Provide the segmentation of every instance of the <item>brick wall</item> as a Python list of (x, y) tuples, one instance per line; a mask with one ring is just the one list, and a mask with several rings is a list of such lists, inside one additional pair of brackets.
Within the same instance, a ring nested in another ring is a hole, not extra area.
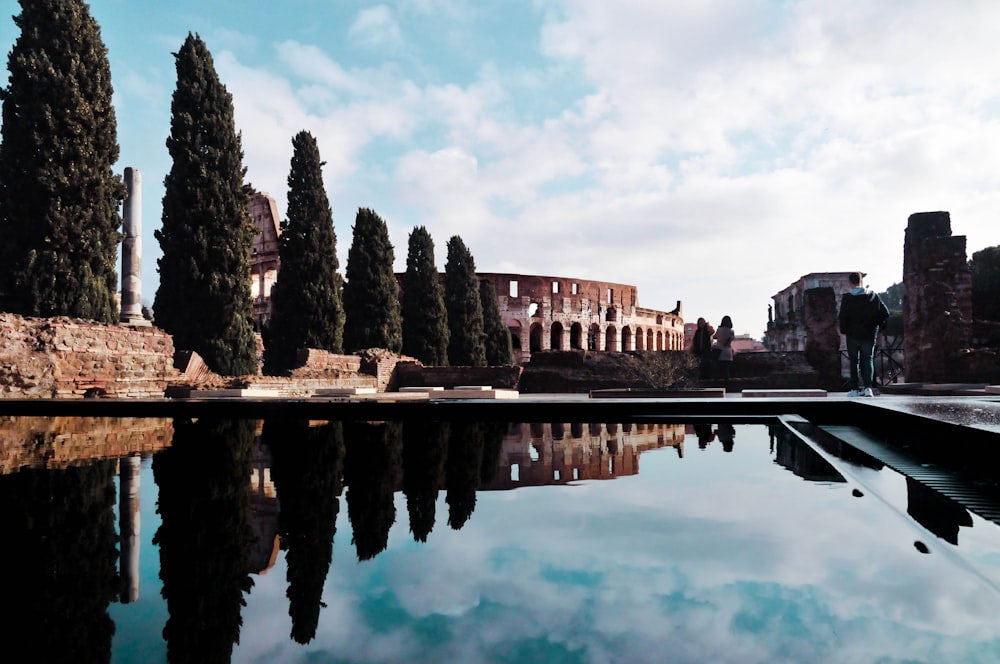
[(107, 326), (90, 321), (63, 317), (53, 318), (28, 318), (0, 312), (0, 397), (41, 398), (82, 398), (86, 396), (102, 396), (124, 398), (161, 397), (168, 382), (179, 375), (173, 365), (174, 348), (171, 337), (162, 331), (152, 327)]

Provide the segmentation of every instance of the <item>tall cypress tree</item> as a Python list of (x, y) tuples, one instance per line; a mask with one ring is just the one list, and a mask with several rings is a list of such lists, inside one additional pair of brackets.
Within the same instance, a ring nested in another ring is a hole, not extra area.
[(440, 276), (435, 264), (433, 241), (425, 227), (419, 226), (412, 231), (409, 238), (407, 267), (403, 280), (403, 290), (401, 299), (403, 344), (402, 352), (428, 365), (447, 366), (448, 330)]
[(292, 369), (297, 350), (301, 348), (316, 348), (338, 353), (342, 352), (344, 316), (341, 294), (342, 283), (336, 251), (336, 240), (331, 209), (322, 179), (322, 162), (315, 138), (308, 131), (301, 131), (292, 139), (293, 153), (288, 181), (289, 188), (287, 217), (281, 224), (282, 233), (279, 239), (280, 272), (271, 293), (272, 316), (265, 332), (264, 372), (273, 375)]
[(257, 349), (253, 332), (250, 267), (252, 243), (255, 231), (248, 212), (248, 191), (243, 182), (245, 172), (240, 136), (234, 128), (232, 97), (218, 78), (210, 52), (199, 36), (189, 34), (176, 56), (177, 85), (171, 102), (171, 133), (166, 143), (174, 164), (165, 179), (161, 228), (154, 233), (164, 253), (158, 261), (160, 283), (154, 301), (155, 324), (174, 336), (175, 348), (197, 351), (211, 369), (226, 376), (257, 373)]
[(8, 56), (9, 86), (2, 90), (2, 129), (0, 133), (0, 231), (3, 235), (0, 252), (0, 308), (25, 315), (40, 316), (70, 315), (112, 324), (119, 320), (114, 295), (117, 291), (116, 259), (121, 223), (118, 206), (126, 191), (120, 177), (111, 172), (119, 154), (109, 63), (98, 25), (82, 0), (21, 0), (21, 13), (13, 19), (22, 31)]
[(343, 299), (346, 318), (344, 333), (344, 349), (349, 352), (369, 348), (383, 348), (399, 353), (402, 345), (402, 333), (397, 281), (393, 269), (394, 256), (386, 224), (373, 210), (363, 208), (358, 211), (353, 229), (353, 240), (348, 254)]
[(483, 312), (473, 258), (460, 237), (455, 235), (447, 243), (448, 255), (445, 270), (445, 299), (450, 337), (448, 348), (449, 362), (454, 366), (486, 366), (486, 356)]
[(488, 366), (508, 366), (514, 363), (512, 342), (510, 332), (503, 321), (499, 306), (496, 289), (491, 281), (484, 279), (479, 282), (479, 294), (483, 312), (486, 361)]

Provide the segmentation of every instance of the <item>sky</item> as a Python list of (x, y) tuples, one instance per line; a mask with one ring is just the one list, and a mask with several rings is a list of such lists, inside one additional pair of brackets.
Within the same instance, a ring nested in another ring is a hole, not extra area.
[[(967, 255), (1000, 242), (1000, 100), (1000, 2), (989, 0), (522, 0), (279, 1), (95, 0), (89, 3), (109, 53), (121, 155), (116, 170), (132, 167), (142, 173), (142, 301), (151, 302), (159, 283), (156, 266), (164, 178), (169, 169), (170, 98), (177, 84), (173, 56), (189, 32), (200, 34), (212, 54), (220, 79), (231, 93), (249, 184), (274, 196), (284, 216), (293, 135), (307, 129), (319, 143), (343, 272), (358, 208), (371, 208), (388, 223), (397, 271), (404, 271), (409, 233), (425, 225), (434, 240), (438, 267), (444, 269), (447, 239), (458, 234), (473, 255), (477, 270), (566, 277), (636, 285), (641, 307), (669, 311), (681, 300), (685, 321), (731, 316), (737, 333), (762, 337), (772, 296), (808, 272), (861, 270), (877, 292), (901, 281), (904, 232), (911, 213), (950, 211), (953, 234), (967, 237)], [(8, 1), (0, 18), (0, 48), (7, 54), (19, 33), (11, 17), (20, 7)]]

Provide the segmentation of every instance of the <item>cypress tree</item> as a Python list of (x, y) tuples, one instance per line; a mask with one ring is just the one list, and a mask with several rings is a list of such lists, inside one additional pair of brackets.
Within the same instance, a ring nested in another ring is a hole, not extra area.
[(346, 282), (343, 289), (343, 301), (346, 320), (344, 331), (344, 349), (349, 352), (370, 348), (383, 348), (399, 353), (402, 345), (402, 335), (398, 287), (393, 268), (394, 256), (386, 224), (373, 210), (363, 208), (358, 211), (353, 229), (353, 239), (348, 255), (346, 270)]
[(83, 0), (21, 0), (21, 13), (13, 19), (22, 30), (8, 56), (9, 86), (1, 90), (2, 126), (0, 133), (0, 232), (4, 233), (0, 251), (0, 308), (24, 315), (82, 317), (110, 324), (118, 322), (116, 261), (121, 222), (118, 206), (126, 191), (120, 177), (111, 170), (119, 155), (109, 63), (98, 25)]
[(449, 362), (454, 366), (486, 366), (486, 356), (483, 312), (473, 258), (460, 237), (455, 235), (447, 243), (448, 255), (445, 270), (445, 299), (450, 337), (448, 348)]
[(232, 97), (218, 78), (210, 52), (200, 37), (189, 34), (176, 56), (177, 85), (171, 102), (171, 132), (166, 143), (174, 164), (165, 179), (161, 228), (154, 232), (164, 255), (157, 261), (161, 280), (154, 301), (155, 324), (174, 336), (174, 347), (198, 352), (212, 370), (227, 376), (257, 373), (257, 349), (253, 332), (250, 266), (252, 243), (255, 231), (248, 212), (248, 191), (243, 182), (245, 171), (240, 136), (234, 128)]
[(292, 369), (298, 348), (315, 348), (337, 353), (342, 353), (344, 317), (341, 295), (342, 286), (336, 250), (336, 240), (331, 209), (322, 179), (322, 162), (315, 138), (309, 132), (301, 131), (292, 139), (293, 153), (288, 181), (288, 207), (286, 220), (282, 221), (279, 242), (280, 270), (271, 294), (272, 313), (269, 325), (265, 331), (264, 372), (273, 375)]
[(425, 227), (419, 226), (412, 231), (409, 238), (407, 267), (403, 280), (403, 290), (401, 299), (403, 344), (402, 352), (421, 361), (426, 365), (447, 366), (448, 330), (440, 276), (435, 264), (433, 241)]
[(488, 366), (508, 366), (514, 364), (513, 349), (510, 331), (504, 323), (500, 312), (496, 290), (491, 281), (484, 279), (479, 282), (479, 292), (483, 313), (486, 361)]

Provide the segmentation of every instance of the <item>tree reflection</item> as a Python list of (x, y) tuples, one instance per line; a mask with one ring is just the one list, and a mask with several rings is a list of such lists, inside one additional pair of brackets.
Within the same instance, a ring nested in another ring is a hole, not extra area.
[(322, 592), (332, 559), (333, 547), (342, 481), (342, 469), (344, 454), (343, 426), (339, 421), (312, 427), (307, 420), (277, 420), (264, 422), (263, 441), (270, 448), (272, 460), (271, 474), (280, 501), (279, 528), (281, 547), (286, 553), (289, 611), (292, 623), (291, 638), (301, 644), (307, 643), (315, 637), (322, 601)]
[(449, 434), (449, 424), (445, 422), (425, 420), (410, 420), (403, 423), (403, 491), (406, 497), (410, 528), (415, 541), (425, 542), (435, 523), (437, 498), (439, 490), (444, 484), (444, 470)]
[(484, 443), (480, 474), (481, 484), (488, 484), (494, 482), (499, 470), (501, 454), (504, 440), (510, 432), (511, 426), (509, 422), (487, 422), (482, 425), (484, 429)]
[(243, 592), (249, 592), (253, 584), (246, 568), (254, 536), (250, 527), (251, 450), (256, 430), (255, 421), (202, 419), (197, 421), (176, 421), (172, 446), (154, 457), (153, 472), (159, 491), (158, 512), (163, 520), (153, 540), (159, 546), (162, 592), (169, 614), (163, 632), (169, 662), (229, 662), (242, 625), (241, 608), (245, 603)]
[(114, 520), (115, 486), (115, 460), (103, 460), (84, 467), (73, 467), (62, 470), (27, 470), (0, 477), (0, 502), (3, 506), (0, 528), (4, 535), (0, 564), (5, 571), (4, 599), (7, 609), (0, 632), (5, 651), (31, 653), (24, 661), (51, 662), (109, 662), (115, 626), (106, 609), (119, 593), (120, 580), (116, 570), (117, 553)]
[(451, 426), (446, 467), (446, 480), (447, 484), (446, 501), (449, 507), (448, 525), (458, 531), (473, 513), (476, 503), (476, 495), (480, 482), (485, 435), (484, 425), (476, 422), (453, 422)]
[(400, 422), (344, 422), (344, 435), (346, 451), (344, 473), (347, 487), (346, 500), (357, 556), (360, 561), (371, 559), (386, 548), (389, 531), (395, 520), (394, 492), (399, 477), (402, 447), (402, 428)]

